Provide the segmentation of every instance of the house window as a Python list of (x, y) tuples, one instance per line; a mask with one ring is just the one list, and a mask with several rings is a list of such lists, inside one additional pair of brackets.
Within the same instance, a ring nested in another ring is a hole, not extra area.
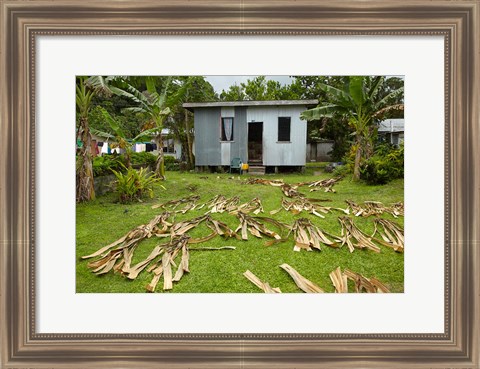
[(279, 117), (278, 120), (278, 141), (281, 142), (289, 142), (290, 140), (291, 124), (291, 118), (289, 117)]
[(226, 117), (221, 119), (221, 140), (224, 141), (233, 141), (233, 124), (234, 118), (232, 117)]

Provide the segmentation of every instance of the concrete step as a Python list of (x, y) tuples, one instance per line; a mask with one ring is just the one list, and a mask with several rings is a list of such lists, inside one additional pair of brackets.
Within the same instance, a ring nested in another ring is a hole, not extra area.
[(248, 173), (250, 174), (259, 175), (264, 175), (265, 173), (265, 166), (251, 165), (249, 165)]

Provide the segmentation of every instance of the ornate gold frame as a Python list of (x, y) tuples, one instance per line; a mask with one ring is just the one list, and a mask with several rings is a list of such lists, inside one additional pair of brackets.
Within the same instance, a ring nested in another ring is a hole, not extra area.
[[(384, 368), (479, 368), (480, 296), (479, 206), (480, 192), (479, 158), (480, 97), (480, 0), (383, 0), (347, 1), (319, 0), (280, 1), (254, 0), (176, 0), (105, 1), (79, 0), (1, 0), (1, 67), (0, 206), (1, 212), (0, 245), (0, 312), (1, 368), (112, 368), (116, 367), (149, 368), (293, 368), (354, 368), (361, 367)], [(442, 35), (445, 40), (446, 123), (445, 162), (446, 193), (445, 276), (445, 332), (441, 334), (298, 334), (174, 334), (143, 335), (89, 334), (39, 334), (35, 332), (35, 278), (34, 267), (35, 243), (35, 38), (43, 34), (56, 35), (172, 35), (306, 35)]]

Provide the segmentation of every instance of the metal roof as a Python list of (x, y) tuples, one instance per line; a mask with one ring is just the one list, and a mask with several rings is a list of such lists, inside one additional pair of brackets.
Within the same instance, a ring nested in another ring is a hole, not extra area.
[(404, 132), (405, 128), (405, 122), (404, 118), (398, 118), (394, 119), (388, 119), (380, 122), (378, 128), (378, 132), (393, 132), (391, 133), (398, 132)]
[(244, 106), (248, 107), (253, 106), (282, 106), (305, 105), (317, 105), (319, 100), (313, 99), (309, 100), (281, 100), (259, 101), (236, 101), (214, 102), (200, 102), (184, 103), (183, 107), (191, 110), (195, 108), (218, 107), (227, 107)]

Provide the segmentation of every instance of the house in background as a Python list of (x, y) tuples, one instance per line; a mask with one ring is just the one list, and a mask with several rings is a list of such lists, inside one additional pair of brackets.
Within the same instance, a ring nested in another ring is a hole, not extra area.
[(333, 140), (325, 139), (311, 139), (307, 144), (306, 158), (308, 162), (328, 162), (332, 160), (330, 153), (333, 150), (334, 142)]
[(405, 126), (404, 128), (405, 123), (403, 118), (396, 119), (389, 119), (379, 122), (378, 133), (379, 138), (384, 140), (384, 141), (394, 145), (398, 145), (404, 142), (404, 132)]
[[(168, 156), (172, 156), (177, 160), (181, 160), (182, 156), (182, 145), (180, 141), (172, 136), (170, 129), (166, 128), (162, 128), (163, 146), (163, 150), (164, 154)], [(158, 154), (158, 151), (154, 152)]]
[(285, 169), (303, 169), (306, 161), (306, 147), (307, 125), (306, 121), (300, 119), (300, 114), (304, 111), (317, 105), (318, 100), (278, 100), (276, 101), (249, 101), (184, 103), (183, 107), (194, 112), (195, 151), (195, 164), (198, 169), (225, 167), (230, 166), (232, 159), (240, 158), (243, 163), (248, 163), (251, 169), (258, 173), (273, 172)]

